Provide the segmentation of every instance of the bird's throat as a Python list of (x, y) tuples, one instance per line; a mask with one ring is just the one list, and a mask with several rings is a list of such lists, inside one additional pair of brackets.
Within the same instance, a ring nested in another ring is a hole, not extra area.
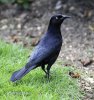
[(51, 25), (49, 24), (48, 28), (48, 32), (51, 33), (55, 33), (53, 34), (58, 33), (62, 34), (61, 33), (60, 27), (62, 26), (55, 25)]

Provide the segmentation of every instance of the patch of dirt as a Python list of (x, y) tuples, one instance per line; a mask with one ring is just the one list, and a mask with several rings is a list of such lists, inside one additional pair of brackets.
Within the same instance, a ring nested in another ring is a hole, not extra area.
[(31, 45), (35, 46), (38, 42), (43, 33), (46, 31), (49, 20), (52, 15), (58, 13), (66, 14), (72, 16), (71, 19), (66, 20), (62, 25), (61, 29), (64, 42), (63, 43), (61, 52), (59, 58), (62, 59), (63, 66), (70, 64), (70, 65), (75, 67), (76, 68), (81, 70), (81, 77), (79, 81), (79, 85), (80, 85), (83, 91), (85, 91), (85, 95), (83, 99), (84, 100), (94, 100), (94, 62), (91, 63), (86, 66), (83, 65), (83, 61), (84, 63), (88, 63), (91, 59), (92, 60), (94, 61), (94, 17), (94, 3), (90, 0), (86, 1), (82, 0), (34, 0), (36, 1), (31, 0), (33, 1), (30, 5), (30, 11), (23, 10), (19, 8), (16, 4), (12, 5), (4, 5), (0, 6), (0, 37), (4, 40), (10, 43), (17, 43), (21, 44), (26, 47), (30, 47)]

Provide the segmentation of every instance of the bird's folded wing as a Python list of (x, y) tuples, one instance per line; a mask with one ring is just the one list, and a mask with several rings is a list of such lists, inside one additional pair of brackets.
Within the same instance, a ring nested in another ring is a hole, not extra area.
[(53, 47), (49, 46), (51, 47), (41, 47), (39, 46), (35, 48), (34, 53), (33, 51), (31, 57), (30, 55), (29, 63), (30, 61), (32, 65), (36, 64), (40, 62), (44, 59), (50, 56), (51, 53), (55, 51), (55, 47), (51, 46)]

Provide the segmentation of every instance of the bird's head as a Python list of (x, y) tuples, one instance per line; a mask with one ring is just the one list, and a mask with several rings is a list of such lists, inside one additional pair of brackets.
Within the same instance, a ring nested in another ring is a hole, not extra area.
[(56, 25), (60, 26), (65, 19), (70, 18), (70, 16), (59, 14), (52, 16), (50, 20), (50, 24), (54, 25), (58, 26)]

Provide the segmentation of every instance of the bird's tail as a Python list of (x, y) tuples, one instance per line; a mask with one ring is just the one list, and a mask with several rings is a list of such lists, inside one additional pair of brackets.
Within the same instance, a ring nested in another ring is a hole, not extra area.
[(34, 68), (36, 67), (34, 66), (28, 68), (24, 67), (23, 68), (19, 70), (14, 72), (12, 75), (10, 80), (13, 82), (17, 81), (18, 80), (19, 80), (28, 73)]

